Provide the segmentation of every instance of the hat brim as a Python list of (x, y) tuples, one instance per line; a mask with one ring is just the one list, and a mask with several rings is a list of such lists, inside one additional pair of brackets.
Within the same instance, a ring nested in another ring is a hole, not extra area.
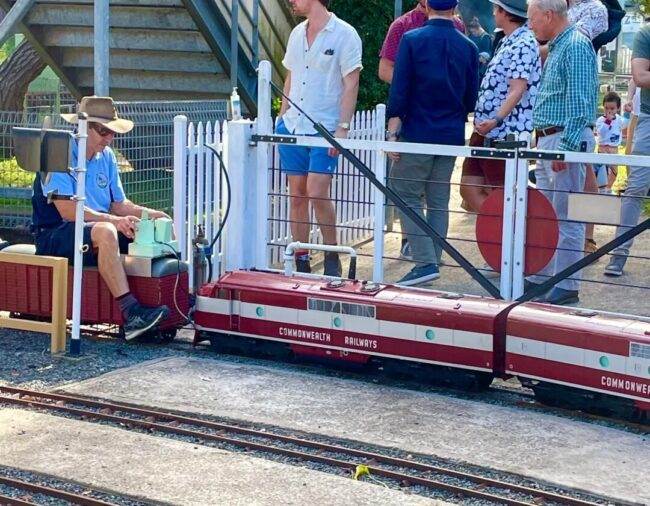
[[(121, 119), (109, 120), (105, 118), (90, 116), (86, 119), (90, 122), (99, 123), (110, 130), (121, 135), (127, 133), (133, 129), (134, 124), (131, 120)], [(78, 124), (78, 114), (73, 113), (71, 114), (61, 114), (60, 116), (66, 121), (72, 124)]]
[(499, 6), (509, 13), (522, 18), (528, 19), (527, 11), (522, 10), (509, 6), (505, 4), (500, 0), (489, 0), (490, 2)]

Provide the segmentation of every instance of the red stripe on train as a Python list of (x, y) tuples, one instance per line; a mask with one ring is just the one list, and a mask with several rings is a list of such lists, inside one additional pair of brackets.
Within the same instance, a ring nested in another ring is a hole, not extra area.
[(626, 394), (643, 401), (650, 401), (650, 380), (603, 370), (597, 370), (581, 366), (519, 355), (512, 353), (508, 353), (506, 361), (508, 372), (523, 376), (532, 376), (571, 384), (577, 387), (582, 386), (610, 393), (615, 395)]

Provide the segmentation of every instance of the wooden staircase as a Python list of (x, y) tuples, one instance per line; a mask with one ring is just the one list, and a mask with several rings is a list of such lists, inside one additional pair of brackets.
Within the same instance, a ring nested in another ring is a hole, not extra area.
[[(230, 0), (110, 0), (110, 95), (117, 100), (193, 100), (227, 98), (231, 91), (230, 77), (231, 59)], [(77, 98), (93, 93), (94, 72), (93, 68), (94, 14), (93, 0), (43, 0), (35, 3), (18, 28)], [(239, 90), (245, 108), (255, 114), (257, 78), (254, 65), (263, 58), (272, 61), (276, 83), (282, 83), (284, 72), (281, 63), (289, 33), (295, 22), (284, 0), (261, 0), (259, 14), (259, 51), (255, 53), (252, 37), (254, 24), (252, 14), (253, 0), (239, 0), (239, 40), (237, 77)], [(8, 11), (16, 0), (0, 0), (0, 6)]]

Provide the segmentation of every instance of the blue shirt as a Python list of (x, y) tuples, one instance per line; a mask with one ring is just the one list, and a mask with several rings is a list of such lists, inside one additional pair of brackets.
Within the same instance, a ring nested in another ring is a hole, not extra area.
[[(85, 206), (95, 211), (108, 213), (112, 202), (120, 202), (126, 199), (118, 171), (118, 167), (115, 155), (110, 147), (106, 147), (103, 152), (95, 155), (86, 165), (87, 170), (85, 183), (86, 195)], [(42, 186), (44, 196), (50, 191), (55, 190), (61, 195), (75, 195), (77, 186), (76, 180), (67, 173), (52, 173), (50, 181)], [(78, 144), (74, 142), (73, 147), (72, 165), (76, 168), (77, 162)]]
[(400, 43), (395, 65), (387, 112), (388, 118), (399, 117), (402, 121), (401, 138), (410, 142), (456, 145), (465, 145), (465, 125), (468, 113), (473, 111), (477, 97), (479, 81), (477, 48), (467, 37), (456, 30), (451, 19), (430, 19), (422, 27), (406, 33)]
[(599, 83), (596, 56), (591, 42), (573, 27), (569, 26), (549, 43), (549, 54), (543, 69), (541, 80), (533, 113), (533, 123), (535, 128), (546, 128), (555, 126), (564, 127), (558, 151), (578, 151), (583, 130), (594, 123)]

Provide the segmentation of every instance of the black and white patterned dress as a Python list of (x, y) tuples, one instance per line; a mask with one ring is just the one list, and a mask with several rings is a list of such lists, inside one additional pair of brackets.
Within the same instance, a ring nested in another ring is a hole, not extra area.
[(528, 87), (520, 101), (505, 119), (503, 125), (490, 131), (487, 137), (491, 138), (502, 139), (509, 133), (532, 132), (533, 128), (533, 108), (541, 75), (541, 63), (537, 41), (531, 31), (524, 25), (502, 40), (498, 49), (489, 64), (481, 84), (475, 110), (475, 124), (490, 119), (494, 119), (508, 93), (510, 79), (524, 79), (528, 81)]

